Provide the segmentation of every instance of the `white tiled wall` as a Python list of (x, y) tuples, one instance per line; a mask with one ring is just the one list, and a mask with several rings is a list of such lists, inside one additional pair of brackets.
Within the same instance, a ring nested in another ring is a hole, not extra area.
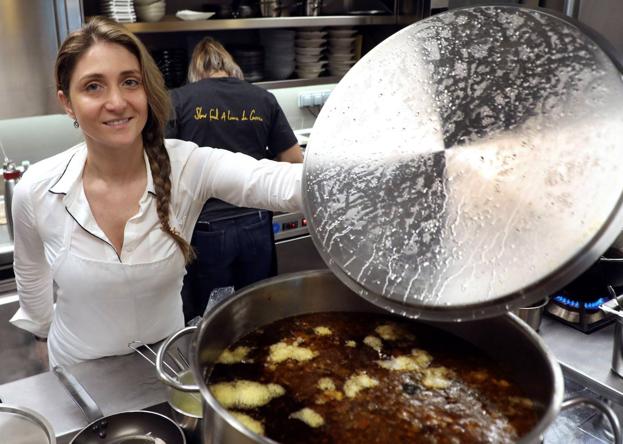
[(297, 129), (311, 128), (314, 124), (315, 118), (314, 114), (319, 112), (319, 107), (307, 108), (298, 108), (298, 96), (300, 93), (332, 90), (337, 84), (324, 84), (322, 85), (317, 85), (304, 87), (286, 88), (270, 90), (275, 96), (283, 110), (292, 128)]
[[(73, 128), (73, 122), (67, 115), (58, 114), (12, 119), (0, 120), (0, 140), (6, 151), (6, 155), (12, 160), (18, 164), (23, 160), (27, 160), (33, 163), (60, 152), (78, 143), (83, 140), (81, 130)], [(2, 163), (0, 158), (0, 168)]]

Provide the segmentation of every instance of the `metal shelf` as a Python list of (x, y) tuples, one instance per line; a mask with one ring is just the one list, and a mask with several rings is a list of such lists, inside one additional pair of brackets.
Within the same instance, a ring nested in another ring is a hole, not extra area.
[(398, 22), (395, 15), (358, 15), (356, 16), (344, 16), (288, 17), (266, 18), (226, 19), (216, 19), (189, 21), (180, 20), (173, 16), (165, 16), (162, 21), (150, 23), (144, 22), (129, 23), (125, 24), (126, 28), (136, 34), (147, 33), (179, 32), (202, 31), (235, 30), (270, 28), (320, 27), (331, 26), (355, 26), (378, 25), (394, 25)]
[(268, 90), (271, 89), (308, 86), (328, 84), (338, 83), (342, 77), (338, 76), (325, 76), (323, 77), (319, 77), (312, 79), (293, 79), (270, 81), (264, 81), (254, 82), (254, 84)]

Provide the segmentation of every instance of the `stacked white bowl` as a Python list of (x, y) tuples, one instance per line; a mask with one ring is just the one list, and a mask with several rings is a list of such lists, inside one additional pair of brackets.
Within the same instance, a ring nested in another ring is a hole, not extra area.
[(300, 28), (296, 34), (296, 71), (299, 78), (307, 79), (316, 78), (324, 71), (327, 61), (324, 55), (324, 51), (326, 47), (326, 38), (327, 32), (319, 28)]
[(356, 63), (355, 54), (355, 43), (357, 39), (357, 30), (350, 28), (334, 28), (329, 31), (329, 53), (328, 58), (330, 74), (334, 76), (343, 76)]
[(260, 30), (260, 40), (264, 49), (264, 75), (267, 80), (281, 80), (289, 78), (295, 70), (295, 31), (284, 29)]
[(144, 22), (156, 22), (160, 20), (164, 17), (165, 13), (165, 9), (166, 5), (165, 0), (134, 0), (134, 4), (138, 20)]
[(101, 14), (114, 20), (121, 23), (131, 23), (136, 22), (136, 16), (133, 1), (131, 0), (100, 0), (99, 4)]

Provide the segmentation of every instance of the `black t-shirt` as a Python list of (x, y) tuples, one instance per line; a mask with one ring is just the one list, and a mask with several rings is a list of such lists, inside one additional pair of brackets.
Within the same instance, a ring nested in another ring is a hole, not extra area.
[[(257, 159), (274, 157), (297, 143), (297, 139), (288, 123), (282, 110), (274, 96), (269, 92), (245, 81), (230, 77), (205, 79), (170, 91), (173, 104), (174, 113), (166, 131), (166, 137), (192, 141), (201, 146), (209, 146), (247, 154)], [(240, 209), (215, 199), (210, 199), (205, 205), (199, 220), (204, 221), (248, 213), (250, 209)]]

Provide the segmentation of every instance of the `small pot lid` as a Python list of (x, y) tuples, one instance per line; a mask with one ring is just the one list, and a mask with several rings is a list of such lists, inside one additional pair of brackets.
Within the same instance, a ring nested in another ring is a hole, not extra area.
[(51, 426), (47, 420), (31, 409), (4, 404), (0, 404), (0, 434), (3, 444), (56, 444), (55, 436)]
[(534, 302), (558, 290), (593, 263), (622, 230), (623, 80), (609, 56), (572, 21), (546, 11), (507, 6), (454, 9), (415, 23), (382, 42), (357, 63), (336, 86), (315, 123), (307, 148), (304, 169), (304, 200), (312, 239), (332, 271), (347, 285), (376, 304), (402, 314), (430, 319), (459, 320), (493, 316)]

